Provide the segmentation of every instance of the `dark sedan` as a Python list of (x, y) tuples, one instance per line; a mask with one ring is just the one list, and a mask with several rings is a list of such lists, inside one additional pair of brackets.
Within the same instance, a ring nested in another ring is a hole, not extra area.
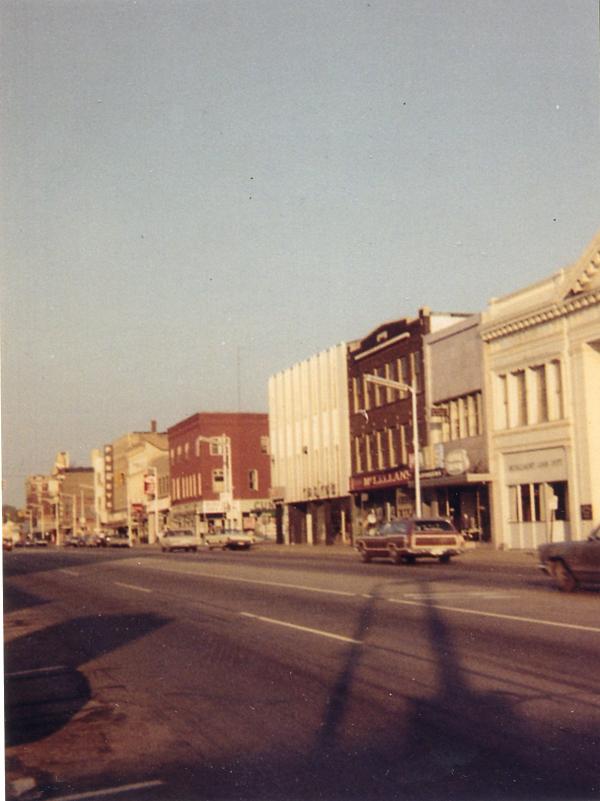
[(587, 540), (551, 543), (539, 546), (538, 551), (541, 569), (553, 578), (561, 591), (566, 592), (572, 592), (581, 584), (600, 584), (600, 525), (592, 531)]

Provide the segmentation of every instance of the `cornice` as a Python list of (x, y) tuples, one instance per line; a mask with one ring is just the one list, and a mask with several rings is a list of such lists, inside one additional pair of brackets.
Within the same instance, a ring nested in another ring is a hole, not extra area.
[(517, 333), (521, 332), (571, 314), (581, 311), (591, 306), (600, 305), (600, 288), (588, 292), (569, 296), (558, 302), (554, 302), (544, 307), (529, 311), (525, 314), (482, 326), (482, 338), (484, 342), (490, 342)]

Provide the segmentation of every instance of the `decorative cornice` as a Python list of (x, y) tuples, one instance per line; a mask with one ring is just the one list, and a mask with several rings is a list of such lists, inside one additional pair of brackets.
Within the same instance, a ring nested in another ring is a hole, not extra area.
[(530, 311), (524, 315), (484, 326), (482, 330), (482, 338), (485, 343), (526, 330), (551, 321), (583, 310), (591, 306), (600, 305), (600, 288), (584, 294), (571, 295), (559, 302), (555, 302), (543, 308)]

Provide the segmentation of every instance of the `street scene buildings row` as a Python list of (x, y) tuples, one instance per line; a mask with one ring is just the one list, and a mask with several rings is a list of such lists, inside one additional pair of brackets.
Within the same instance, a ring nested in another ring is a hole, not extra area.
[(416, 316), (383, 323), (361, 339), (339, 344), (271, 376), (268, 383), (268, 414), (199, 412), (159, 433), (153, 421), (148, 432), (129, 433), (92, 452), (91, 468), (71, 468), (67, 454), (59, 454), (51, 474), (27, 479), (27, 514), (31, 530), (48, 532), (59, 541), (70, 532), (106, 527), (126, 529), (134, 539), (153, 542), (164, 526), (193, 528), (201, 534), (223, 524), (263, 532), (285, 543), (348, 543), (370, 526), (420, 510), (423, 514), (449, 516), (470, 539), (492, 541), (497, 547), (526, 548), (550, 539), (584, 538), (600, 512), (600, 384), (600, 232), (575, 263), (524, 289), (491, 301), (481, 314), (434, 312), (423, 306)]

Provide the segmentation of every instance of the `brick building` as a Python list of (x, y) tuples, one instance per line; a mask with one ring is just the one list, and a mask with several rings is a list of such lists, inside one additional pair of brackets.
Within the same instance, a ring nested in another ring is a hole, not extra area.
[(199, 412), (168, 428), (168, 440), (171, 483), (171, 504), (170, 527), (187, 527), (205, 534), (211, 526), (227, 526), (252, 529), (264, 522), (272, 507), (270, 488), (271, 483), (268, 426), (268, 415), (261, 413), (213, 413)]
[(365, 337), (350, 344), (348, 351), (348, 377), (352, 470), (350, 489), (354, 499), (354, 534), (361, 533), (369, 521), (381, 522), (399, 516), (407, 516), (413, 513), (415, 505), (413, 458), (413, 427), (411, 394), (367, 382), (364, 377), (369, 374), (414, 386), (417, 394), (417, 414), (421, 465), (427, 462), (428, 431), (423, 342), (425, 335), (450, 325), (467, 316), (463, 314), (433, 313), (422, 307), (417, 317), (400, 319), (380, 325)]

